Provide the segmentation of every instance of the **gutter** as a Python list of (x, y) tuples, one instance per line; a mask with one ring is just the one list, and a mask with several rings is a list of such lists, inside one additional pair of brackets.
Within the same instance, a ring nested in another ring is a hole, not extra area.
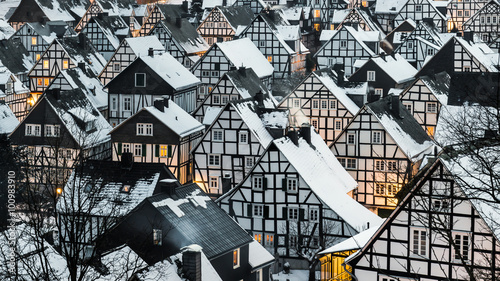
[(351, 272), (347, 270), (346, 265), (348, 265), (344, 262), (343, 264), (342, 262), (342, 266), (345, 272), (347, 272), (352, 279), (352, 280), (357, 281), (358, 281), (357, 277), (351, 273)]

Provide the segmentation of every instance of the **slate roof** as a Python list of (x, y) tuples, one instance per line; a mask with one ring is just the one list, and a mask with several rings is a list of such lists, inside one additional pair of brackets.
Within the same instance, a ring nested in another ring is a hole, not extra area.
[(243, 98), (247, 98), (255, 96), (256, 93), (261, 92), (265, 94), (270, 92), (253, 70), (252, 68), (240, 68), (240, 69), (228, 71), (228, 72), (224, 74), (231, 81), (235, 88), (242, 97)]
[(8, 68), (10, 72), (16, 74), (23, 73), (27, 73), (33, 66), (33, 62), (28, 52), (21, 42), (16, 40), (5, 40), (0, 40), (0, 60), (1, 64)]
[[(67, 54), (76, 65), (81, 62), (86, 64), (86, 67), (92, 71), (93, 71), (94, 75), (98, 75), (106, 64), (107, 61), (104, 58), (94, 47), (89, 39), (85, 36), (77, 36), (73, 37), (65, 37), (60, 39), (56, 39), (55, 43), (57, 43), (65, 50)], [(79, 40), (84, 40), (85, 43), (83, 43)], [(85, 44), (85, 47), (81, 46)]]
[[(331, 69), (327, 68), (325, 69), (321, 69), (313, 72), (312, 74), (328, 89), (351, 114), (356, 114), (359, 110), (359, 106), (357, 105), (347, 96), (348, 92), (347, 90), (343, 88), (338, 86), (338, 77)], [(362, 86), (364, 83), (349, 83), (349, 86), (353, 87), (358, 86)]]
[(164, 49), (163, 45), (162, 44), (156, 36), (145, 36), (143, 37), (129, 37), (124, 39), (133, 52), (136, 56), (143, 56), (148, 55), (148, 52), (149, 48), (153, 48), (155, 50)]
[(134, 8), (138, 6), (136, 1), (134, 0), (95, 0), (100, 7), (101, 7), (104, 12), (108, 12), (111, 15), (113, 15), (130, 16), (134, 10)]
[[(376, 117), (387, 132), (391, 136), (402, 151), (404, 153), (412, 160), (417, 160), (422, 158), (424, 153), (434, 147), (431, 139), (412, 115), (402, 104), (396, 96), (388, 96), (387, 97), (365, 105), (368, 111), (372, 113), (374, 117)], [(397, 103), (399, 114), (396, 114), (395, 110), (392, 109), (392, 98), (397, 99)]]
[(42, 24), (39, 22), (26, 23), (27, 26), (31, 27), (33, 31), (42, 37), (47, 44), (51, 44), (53, 40), (57, 38), (61, 38), (64, 36), (72, 36), (76, 35), (73, 29), (68, 26), (66, 22), (62, 21), (50, 21), (45, 24)]
[(181, 24), (179, 27), (173, 19), (169, 20), (165, 20), (158, 23), (159, 25), (163, 25), (169, 32), (175, 42), (177, 42), (179, 47), (183, 48), (186, 54), (191, 54), (208, 51), (209, 46), (203, 38), (197, 31), (195, 27), (186, 19), (181, 19)]
[(248, 244), (253, 241), (252, 237), (244, 230), (213, 201), (205, 194), (201, 190), (198, 185), (193, 183), (178, 187), (175, 191), (175, 195), (171, 197), (167, 194), (163, 193), (147, 198), (146, 201), (152, 204), (164, 218), (175, 227), (177, 231), (184, 235), (186, 245), (179, 245), (181, 248), (190, 244), (197, 244), (201, 246), (208, 259), (212, 259)]
[(125, 37), (129, 36), (129, 25), (125, 22), (121, 16), (105, 16), (101, 17), (97, 16), (98, 17), (92, 17), (89, 22), (95, 21), (102, 31), (105, 36), (109, 41), (114, 48), (118, 48), (121, 42)]
[(249, 25), (254, 17), (252, 10), (247, 6), (228, 6), (226, 7), (217, 7), (224, 16), (231, 26), (235, 32), (238, 26), (245, 26)]
[(90, 1), (84, 0), (35, 0), (35, 1), (50, 20), (79, 21), (85, 13), (87, 9), (90, 5)]

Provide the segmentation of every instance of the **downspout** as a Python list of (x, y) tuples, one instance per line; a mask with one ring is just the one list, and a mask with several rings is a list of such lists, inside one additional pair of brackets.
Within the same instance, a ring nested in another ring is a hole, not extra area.
[(358, 281), (357, 277), (351, 273), (351, 272), (347, 270), (345, 261), (343, 264), (342, 262), (342, 266), (345, 272), (347, 272), (352, 279), (352, 280), (357, 281)]

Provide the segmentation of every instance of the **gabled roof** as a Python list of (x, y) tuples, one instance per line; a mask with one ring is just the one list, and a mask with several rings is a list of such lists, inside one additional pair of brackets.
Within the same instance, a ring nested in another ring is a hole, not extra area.
[(217, 7), (224, 16), (235, 32), (239, 26), (248, 26), (252, 21), (254, 15), (250, 7), (246, 6), (228, 6), (224, 7)]
[(8, 70), (14, 74), (26, 73), (32, 68), (34, 64), (28, 52), (24, 46), (20, 41), (14, 40), (8, 40), (0, 40), (0, 61), (3, 66), (7, 67)]
[(380, 224), (371, 227), (337, 244), (318, 253), (318, 255), (323, 255), (333, 253), (338, 253), (355, 250), (359, 250), (365, 246), (382, 224)]
[(306, 16), (307, 11), (306, 7), (300, 6), (294, 6), (292, 7), (285, 7), (281, 9), (285, 18), (289, 21), (291, 20), (294, 21), (298, 21), (305, 18)]
[(100, 81), (96, 76), (91, 73), (82, 71), (79, 67), (75, 67), (77, 68), (72, 68), (61, 71), (54, 79), (49, 86), (48, 89), (52, 89), (56, 88), (54, 82), (59, 78), (66, 80), (70, 86), (74, 89), (81, 89), (92, 103), (96, 107), (100, 110), (108, 106), (108, 94), (103, 90), (103, 86)]
[[(103, 16), (101, 17), (97, 16), (93, 17), (89, 20), (89, 23), (93, 21), (100, 27), (104, 35), (109, 41), (110, 43), (115, 49), (119, 47), (120, 43), (123, 39), (129, 35), (129, 25), (125, 22), (121, 16)], [(85, 32), (89, 32), (89, 31), (84, 28)]]
[(179, 233), (184, 236), (186, 245), (177, 245), (183, 247), (192, 244), (197, 244), (202, 247), (204, 252), (209, 260), (225, 254), (250, 243), (253, 241), (252, 237), (244, 230), (231, 218), (195, 184), (189, 184), (176, 188), (174, 198), (165, 193), (162, 193), (146, 199), (162, 216), (167, 221), (172, 224)]
[[(404, 154), (411, 160), (414, 161), (421, 159), (423, 157), (425, 152), (429, 152), (434, 146), (433, 142), (408, 110), (400, 103), (398, 98), (394, 96), (389, 96), (378, 101), (366, 104), (365, 107), (380, 123), (396, 143)], [(398, 115), (395, 110), (391, 109), (392, 106), (399, 106)]]
[(56, 39), (52, 44), (59, 44), (70, 58), (76, 66), (79, 63), (85, 63), (86, 67), (92, 71), (94, 75), (98, 75), (106, 64), (106, 60), (104, 58), (94, 47), (88, 38), (80, 35), (81, 36), (69, 37), (65, 37), (60, 39)]
[[(372, 31), (378, 31), (383, 33), (382, 29), (372, 18), (366, 11), (362, 10), (357, 7), (356, 7), (349, 10), (335, 10), (334, 15), (332, 18), (332, 23), (345, 25), (347, 20), (347, 17), (351, 14), (357, 14), (369, 28)], [(336, 25), (336, 29), (338, 28)]]
[[(231, 64), (237, 67), (243, 66), (247, 67), (251, 67), (260, 78), (271, 76), (274, 70), (274, 68), (268, 61), (252, 41), (248, 38), (244, 38), (235, 40), (217, 43), (212, 46), (217, 46), (228, 60), (232, 63)], [(207, 51), (206, 55), (207, 54), (211, 51)]]
[(331, 69), (327, 68), (328, 69), (323, 69), (312, 72), (312, 75), (316, 77), (339, 101), (350, 113), (354, 115), (358, 112), (360, 108), (347, 96), (348, 92), (343, 88), (338, 86), (338, 77)]
[(397, 54), (387, 55), (383, 56), (373, 57), (370, 60), (374, 62), (378, 67), (392, 78), (398, 84), (406, 82), (412, 80), (417, 72), (417, 70), (405, 59), (401, 55)]
[(374, 51), (366, 45), (365, 41), (372, 42), (379, 42), (382, 38), (382, 34), (377, 31), (369, 31), (357, 30), (350, 26), (342, 25), (342, 27), (338, 30), (327, 32), (329, 31), (325, 31), (325, 34), (322, 33), (321, 40), (329, 40), (324, 44), (322, 45), (315, 55), (316, 56), (320, 51), (324, 49), (334, 40), (340, 40), (338, 36), (341, 36), (342, 32), (346, 32), (350, 34), (362, 47), (371, 57), (377, 54)]
[(82, 0), (75, 0), (77, 1), (69, 0), (34, 0), (42, 10), (47, 17), (48, 17), (50, 21), (56, 20), (71, 21), (78, 21), (85, 13), (87, 9), (90, 5), (90, 1)]
[(490, 72), (498, 72), (500, 69), (499, 64), (500, 66), (500, 54), (492, 50), (487, 44), (483, 43), (476, 43), (462, 39), (464, 38), (455, 37), (456, 42), (458, 42), (461, 46)]
[[(78, 210), (87, 214), (114, 217), (121, 217), (126, 215), (144, 200), (154, 194), (156, 188), (159, 184), (160, 180), (175, 178), (164, 163), (133, 163), (130, 167), (124, 168), (120, 161), (89, 160), (82, 166), (76, 167), (67, 182), (62, 195), (62, 199), (58, 200), (57, 207), (58, 213), (65, 213), (71, 210)], [(129, 192), (123, 191), (124, 186), (129, 185)], [(73, 200), (70, 198), (82, 198), (79, 200)], [(73, 208), (70, 204), (79, 204)]]
[(19, 125), (19, 121), (18, 120), (15, 116), (10, 108), (4, 101), (0, 101), (0, 135), (7, 134), (7, 135), (13, 132), (15, 128)]
[(180, 26), (175, 23), (175, 20), (165, 20), (158, 23), (158, 25), (162, 25), (166, 29), (168, 30), (172, 37), (175, 42), (188, 54), (192, 54), (204, 52), (208, 50), (209, 46), (200, 34), (197, 32), (195, 27), (186, 19), (181, 19), (181, 23)]
[(166, 18), (167, 16), (174, 20), (177, 18), (182, 18), (183, 13), (184, 14), (188, 14), (189, 12), (182, 7), (182, 5), (172, 4), (155, 4), (155, 5), (164, 16)]
[(155, 50), (162, 50), (165, 48), (156, 36), (145, 36), (143, 37), (129, 37), (124, 39), (124, 40), (128, 45), (134, 54), (139, 57), (146, 56), (148, 55), (148, 52), (149, 48), (153, 48)]
[(95, 3), (100, 6), (103, 11), (109, 13), (109, 15), (113, 15), (130, 16), (134, 10), (137, 6), (137, 2), (134, 0), (93, 0), (97, 2)]
[(297, 171), (317, 197), (349, 225), (358, 231), (363, 230), (367, 224), (374, 225), (381, 223), (381, 218), (376, 215), (350, 197), (347, 193), (357, 187), (357, 183), (342, 166), (333, 154), (328, 148), (324, 141), (318, 134), (311, 130), (311, 145), (307, 141), (300, 137), (296, 146), (289, 137), (283, 137), (272, 142)]
[(419, 78), (427, 87), (442, 105), (448, 104), (448, 94), (450, 90), (450, 84), (451, 80), (449, 75), (445, 72), (436, 74), (434, 78), (428, 76), (424, 76)]
[(409, 0), (377, 0), (375, 4), (375, 9), (374, 13), (377, 14), (398, 14), (403, 7), (408, 1)]
[(484, 10), (488, 11), (489, 7), (493, 5), (500, 6), (500, 2), (496, 0), (491, 0), (486, 3), (476, 12), (469, 17), (463, 24), (463, 28), (464, 30), (468, 30), (471, 24), (472, 25), (473, 25), (473, 21), (479, 20), (480, 16), (483, 15)]
[(269, 94), (269, 91), (253, 70), (252, 68), (240, 68), (236, 70), (231, 70), (224, 74), (227, 78), (234, 86), (237, 92), (241, 95), (243, 99), (254, 97), (256, 93), (261, 92), (265, 94)]
[(71, 36), (76, 35), (73, 29), (68, 26), (66, 22), (62, 21), (50, 21), (45, 24), (41, 24), (40, 22), (25, 23), (26, 26), (30, 27), (34, 32), (42, 37), (46, 44), (50, 44), (53, 40), (57, 38), (61, 38), (64, 36)]

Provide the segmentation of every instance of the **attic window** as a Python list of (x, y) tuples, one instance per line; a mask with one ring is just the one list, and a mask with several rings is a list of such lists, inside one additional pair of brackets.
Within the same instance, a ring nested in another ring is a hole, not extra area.
[(131, 186), (129, 185), (123, 185), (122, 190), (121, 188), (121, 192), (130, 193)]
[(416, 5), (415, 7), (415, 11), (418, 12), (422, 12), (422, 5)]
[(136, 73), (135, 76), (135, 87), (145, 87), (146, 85), (146, 74), (144, 73)]
[(64, 59), (63, 62), (63, 69), (68, 69), (69, 67), (69, 60), (68, 59)]

